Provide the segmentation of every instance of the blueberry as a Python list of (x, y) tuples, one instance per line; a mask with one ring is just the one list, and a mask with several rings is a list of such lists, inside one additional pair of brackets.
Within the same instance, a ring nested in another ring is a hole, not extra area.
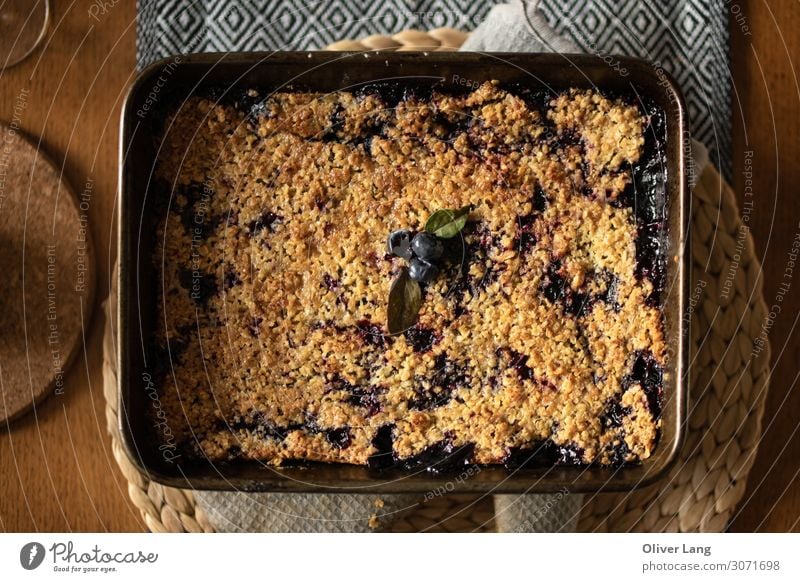
[(410, 261), (412, 255), (411, 246), (411, 233), (407, 230), (397, 230), (390, 234), (387, 240), (387, 252), (394, 255)]
[(413, 253), (420, 258), (426, 261), (431, 262), (435, 261), (442, 257), (444, 251), (444, 247), (440, 239), (431, 233), (425, 232), (421, 232), (414, 237), (412, 241), (411, 246)]
[(410, 260), (409, 275), (411, 279), (421, 283), (428, 283), (435, 279), (439, 272), (439, 267), (419, 258), (415, 257)]

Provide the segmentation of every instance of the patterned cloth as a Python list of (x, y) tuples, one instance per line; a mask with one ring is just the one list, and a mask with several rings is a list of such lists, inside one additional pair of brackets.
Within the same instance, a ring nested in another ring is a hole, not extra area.
[[(295, 50), (318, 49), (343, 38), (358, 38), (377, 33), (390, 33), (409, 28), (428, 29), (445, 26), (472, 31), (500, 0), (218, 0), (138, 0), (138, 65), (142, 67), (160, 58), (180, 53), (218, 51)], [(551, 27), (558, 33), (572, 40), (583, 52), (635, 56), (658, 62), (677, 79), (685, 92), (693, 136), (707, 145), (712, 161), (730, 178), (731, 118), (731, 93), (726, 0), (542, 0), (539, 9)]]

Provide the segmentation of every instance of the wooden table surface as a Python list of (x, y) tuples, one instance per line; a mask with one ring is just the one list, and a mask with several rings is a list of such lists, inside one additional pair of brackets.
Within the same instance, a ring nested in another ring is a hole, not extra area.
[[(95, 185), (89, 214), (97, 255), (98, 301), (84, 352), (69, 371), (63, 395), (50, 397), (32, 413), (0, 431), (0, 531), (142, 531), (143, 522), (127, 495), (127, 485), (111, 456), (101, 378), (103, 317), (99, 307), (108, 290), (109, 273), (115, 252), (113, 245), (119, 116), (122, 97), (135, 72), (135, 5), (134, 0), (98, 3), (94, 0), (53, 0), (54, 19), (44, 46), (22, 64), (0, 73), (0, 120), (10, 120), (21, 95), (26, 97), (20, 126), (31, 136), (42, 138), (42, 148), (63, 168), (67, 178), (78, 192), (90, 178)], [(732, 70), (735, 86), (733, 105), (735, 190), (742, 192), (744, 151), (753, 151), (755, 206), (751, 222), (758, 252), (764, 264), (767, 305), (774, 304), (793, 238), (800, 233), (800, 205), (793, 196), (800, 182), (800, 88), (793, 62), (800, 57), (800, 3), (789, 0), (742, 0), (729, 4), (731, 12), (741, 12), (750, 34), (731, 20)], [(773, 370), (761, 445), (745, 498), (730, 528), (734, 531), (800, 531), (800, 391), (797, 386), (800, 344), (794, 331), (800, 312), (800, 283), (792, 284), (770, 334), (773, 352)]]

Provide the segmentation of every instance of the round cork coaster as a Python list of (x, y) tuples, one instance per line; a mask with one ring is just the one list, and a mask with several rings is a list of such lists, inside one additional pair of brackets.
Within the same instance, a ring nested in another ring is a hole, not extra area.
[(4, 424), (23, 414), (50, 393), (63, 391), (65, 372), (81, 346), (84, 329), (91, 315), (94, 296), (94, 255), (88, 223), (88, 193), (80, 204), (58, 168), (32, 143), (21, 135), (17, 128), (0, 123), (0, 269), (2, 284), (0, 296), (0, 423)]

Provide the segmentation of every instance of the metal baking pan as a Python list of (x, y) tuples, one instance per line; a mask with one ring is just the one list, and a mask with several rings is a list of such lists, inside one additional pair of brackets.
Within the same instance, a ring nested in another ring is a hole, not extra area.
[[(686, 178), (686, 117), (684, 101), (674, 82), (661, 69), (643, 61), (619, 57), (611, 66), (602, 59), (585, 55), (376, 52), (364, 53), (259, 53), (207, 54), (165, 59), (144, 70), (131, 86), (122, 111), (118, 236), (119, 270), (118, 354), (120, 399), (119, 425), (124, 447), (132, 462), (154, 480), (170, 486), (220, 490), (390, 493), (441, 490), (480, 493), (551, 492), (564, 489), (577, 492), (630, 490), (661, 478), (678, 456), (685, 419), (688, 375), (688, 221), (689, 211)], [(667, 204), (668, 234), (662, 242), (667, 252), (666, 283), (662, 299), (670, 359), (664, 373), (661, 439), (652, 457), (640, 464), (613, 469), (594, 466), (509, 469), (498, 465), (467, 469), (460, 475), (399, 471), (376, 472), (365, 467), (319, 463), (298, 467), (272, 468), (258, 462), (200, 463), (183, 464), (160, 451), (154, 433), (158, 430), (148, 413), (154, 402), (144, 361), (146, 348), (154, 326), (158, 277), (150, 261), (158, 216), (152, 194), (148, 196), (156, 155), (154, 119), (190, 95), (216, 86), (231, 90), (292, 88), (328, 92), (382, 80), (401, 85), (434, 79), (443, 83), (472, 84), (492, 79), (536, 90), (596, 87), (606, 92), (649, 97), (666, 115), (663, 157), (666, 184), (656, 204)]]

